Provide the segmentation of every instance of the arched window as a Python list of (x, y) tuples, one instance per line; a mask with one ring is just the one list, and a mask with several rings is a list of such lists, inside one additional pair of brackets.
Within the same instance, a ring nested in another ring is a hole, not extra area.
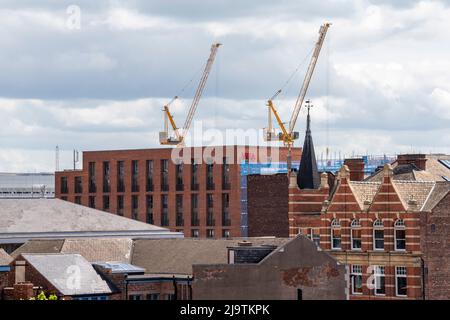
[(379, 219), (378, 219), (374, 221), (373, 226), (373, 244), (374, 250), (384, 250), (384, 227), (383, 222)]
[(394, 224), (394, 235), (395, 239), (394, 240), (395, 246), (395, 250), (398, 251), (402, 251), (406, 250), (406, 240), (405, 225), (403, 220), (402, 219), (398, 219)]
[(361, 225), (359, 220), (358, 219), (354, 219), (351, 223), (351, 249), (354, 250), (361, 250)]
[(331, 224), (331, 248), (336, 250), (340, 250), (341, 248), (341, 227), (340, 222), (338, 219), (334, 219)]

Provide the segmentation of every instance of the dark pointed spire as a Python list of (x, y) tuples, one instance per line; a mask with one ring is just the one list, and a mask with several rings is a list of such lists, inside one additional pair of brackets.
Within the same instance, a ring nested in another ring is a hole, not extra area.
[(306, 101), (306, 106), (308, 110), (307, 119), (307, 125), (304, 143), (302, 153), (299, 169), (297, 177), (297, 184), (300, 189), (318, 189), (320, 186), (320, 176), (317, 168), (317, 164), (315, 155), (313, 142), (310, 127), (310, 109), (313, 105), (310, 105), (309, 101)]

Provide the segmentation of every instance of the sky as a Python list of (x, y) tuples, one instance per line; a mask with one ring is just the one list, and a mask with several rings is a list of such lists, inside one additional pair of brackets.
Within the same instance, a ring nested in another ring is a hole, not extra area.
[[(278, 1), (193, 0), (69, 1), (0, 0), (0, 171), (19, 172), (55, 171), (55, 145), (60, 148), (60, 169), (71, 168), (72, 151), (144, 148), (159, 147), (158, 132), (163, 129), (162, 106), (179, 93), (181, 98), (171, 105), (176, 122), (182, 126), (212, 43), (222, 42), (192, 125), (201, 126), (206, 133), (187, 140), (187, 144), (234, 143), (217, 138), (231, 130), (260, 130), (267, 125), (267, 100), (282, 86), (284, 92), (274, 101), (282, 119), (288, 123), (321, 23), (331, 22), (307, 95), (314, 106), (311, 111), (313, 137), (318, 157), (323, 157), (327, 147), (331, 156), (376, 155), (417, 152), (450, 153), (450, 2), (442, 1), (282, 0)], [(302, 108), (296, 126), (301, 138), (295, 145), (301, 146), (305, 129), (306, 109)], [(250, 143), (264, 144), (261, 138)], [(242, 142), (239, 135), (233, 142)]]

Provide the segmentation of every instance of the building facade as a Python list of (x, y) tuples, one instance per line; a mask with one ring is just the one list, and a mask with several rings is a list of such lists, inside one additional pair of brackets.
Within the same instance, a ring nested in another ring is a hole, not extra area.
[[(92, 151), (83, 153), (83, 169), (79, 170), (55, 172), (56, 197), (65, 200), (138, 220), (184, 233), (185, 237), (203, 237), (214, 238), (244, 236), (248, 236), (248, 220), (245, 206), (246, 202), (242, 200), (242, 185), (241, 166), (250, 163), (278, 163), (286, 161), (287, 149), (274, 147), (224, 146), (219, 147), (171, 148), (113, 151)], [(293, 157), (299, 157), (302, 149), (296, 148), (293, 152)]]

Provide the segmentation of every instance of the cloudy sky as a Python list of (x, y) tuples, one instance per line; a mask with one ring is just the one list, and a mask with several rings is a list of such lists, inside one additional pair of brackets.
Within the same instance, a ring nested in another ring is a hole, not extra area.
[[(70, 168), (72, 148), (84, 150), (146, 148), (158, 146), (158, 132), (163, 128), (161, 106), (179, 92), (191, 78), (195, 79), (173, 106), (173, 112), (180, 126), (183, 122), (199, 76), (213, 42), (223, 42), (195, 117), (205, 130), (214, 129), (223, 134), (228, 129), (259, 129), (267, 125), (266, 101), (282, 86), (299, 65), (298, 71), (276, 102), (282, 118), (288, 121), (320, 26), (324, 21), (332, 21), (308, 94), (314, 105), (312, 112), (312, 131), (319, 158), (328, 145), (332, 154), (393, 154), (405, 152), (450, 152), (450, 1), (359, 1), (353, 0), (307, 1), (162, 0), (102, 1), (0, 0), (0, 171), (52, 171), (55, 167), (55, 146), (60, 145), (61, 168)], [(77, 5), (81, 12), (80, 29), (73, 23), (71, 5)], [(296, 124), (302, 140), (305, 124), (305, 109)], [(212, 142), (206, 134), (204, 143)]]

